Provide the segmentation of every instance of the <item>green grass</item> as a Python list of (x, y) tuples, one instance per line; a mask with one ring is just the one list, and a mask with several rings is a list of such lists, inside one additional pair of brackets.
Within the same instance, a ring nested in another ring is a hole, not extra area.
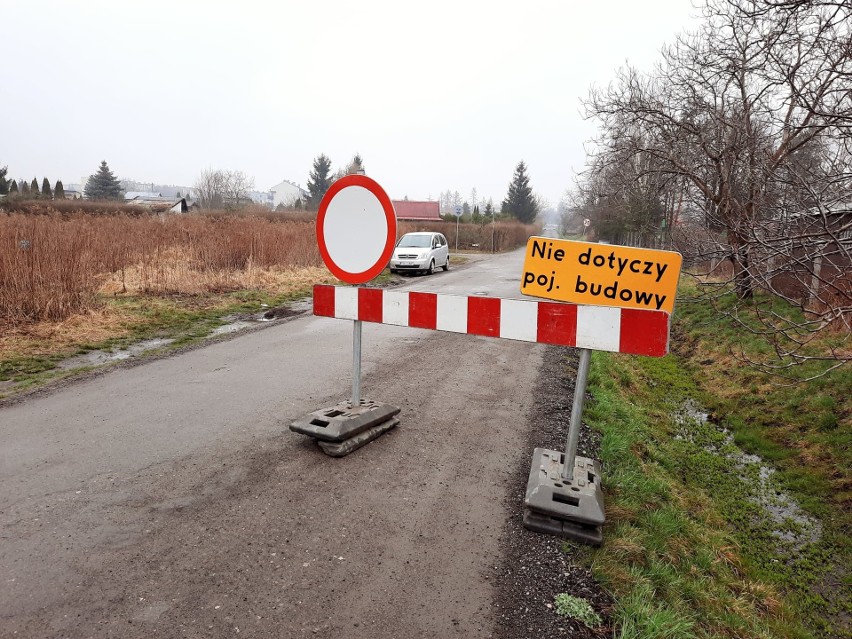
[(0, 361), (0, 381), (13, 381), (20, 382), (38, 375), (46, 371), (53, 369), (56, 363), (62, 357), (54, 356), (16, 356)]
[[(850, 549), (850, 415), (852, 411), (852, 372), (846, 366), (798, 386), (785, 385), (736, 359), (737, 353), (753, 357), (770, 353), (761, 339), (719, 315), (708, 303), (679, 303), (672, 340), (674, 353), (664, 358), (643, 358), (594, 353), (588, 386), (592, 396), (584, 415), (585, 421), (602, 434), (603, 485), (607, 506), (604, 546), (598, 550), (575, 548), (590, 564), (595, 574), (616, 596), (616, 624), (620, 637), (848, 637), (850, 607), (848, 566), (852, 564)], [(799, 504), (802, 518), (773, 519), (763, 504), (778, 502), (785, 493)], [(710, 413), (710, 420), (675, 418), (689, 399)], [(807, 378), (819, 369), (816, 364), (799, 372)], [(816, 351), (834, 337), (829, 335), (811, 346)], [(815, 519), (821, 535), (806, 535)], [(761, 463), (747, 463), (746, 454), (760, 456)], [(721, 307), (733, 308), (733, 299), (721, 298)]]
[(165, 296), (141, 296), (105, 297), (101, 302), (120, 308), (130, 318), (122, 327), (122, 335), (95, 342), (78, 342), (59, 350), (55, 349), (47, 355), (13, 355), (0, 360), (0, 381), (11, 381), (16, 384), (5, 393), (0, 392), (0, 398), (53, 381), (92, 369), (92, 366), (83, 366), (71, 371), (56, 369), (56, 365), (64, 359), (92, 351), (111, 352), (128, 347), (143, 340), (162, 338), (174, 340), (166, 346), (146, 352), (151, 353), (177, 349), (202, 341), (217, 327), (227, 323), (226, 316), (245, 313), (256, 313), (267, 307), (272, 308), (309, 295), (309, 290), (273, 296), (262, 291), (247, 290), (228, 294), (173, 297)]
[[(279, 294), (253, 289), (217, 294), (213, 293), (196, 295), (142, 295), (102, 296), (99, 301), (102, 306), (113, 307), (128, 318), (120, 327), (116, 336), (93, 342), (77, 340), (59, 347), (48, 340), (35, 346), (39, 355), (9, 352), (0, 359), (0, 382), (14, 382), (13, 386), (0, 390), (0, 399), (55, 380), (90, 370), (94, 366), (85, 366), (69, 371), (55, 369), (56, 365), (64, 359), (95, 350), (109, 352), (126, 348), (141, 341), (157, 338), (173, 340), (168, 345), (145, 352), (149, 354), (173, 350), (200, 342), (209, 336), (214, 329), (227, 323), (226, 316), (256, 313), (266, 308), (274, 308), (311, 295), (311, 284), (307, 283), (297, 290)], [(386, 284), (393, 278), (387, 269), (370, 283), (378, 286)]]

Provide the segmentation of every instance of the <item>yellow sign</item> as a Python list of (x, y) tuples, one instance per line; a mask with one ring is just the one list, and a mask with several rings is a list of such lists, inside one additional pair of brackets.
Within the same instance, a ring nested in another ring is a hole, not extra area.
[(537, 237), (531, 237), (527, 245), (521, 289), (522, 294), (578, 304), (672, 311), (683, 257), (675, 252)]

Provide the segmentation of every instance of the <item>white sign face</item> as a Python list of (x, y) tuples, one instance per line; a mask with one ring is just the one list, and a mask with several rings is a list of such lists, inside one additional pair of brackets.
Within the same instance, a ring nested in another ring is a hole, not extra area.
[(327, 207), (323, 232), (325, 244), (329, 255), (340, 268), (351, 273), (360, 273), (368, 270), (380, 259), (385, 248), (389, 230), (385, 212), (379, 199), (369, 190), (361, 186), (352, 185), (340, 190), (333, 198)]

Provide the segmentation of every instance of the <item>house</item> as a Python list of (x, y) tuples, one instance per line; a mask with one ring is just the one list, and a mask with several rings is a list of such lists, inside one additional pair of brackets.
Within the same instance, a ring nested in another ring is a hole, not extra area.
[(298, 199), (305, 203), (310, 194), (295, 183), (285, 180), (269, 189), (272, 194), (272, 208), (276, 208), (279, 206), (286, 208), (292, 208)]
[(274, 200), (274, 194), (270, 191), (265, 192), (253, 191), (249, 191), (248, 195), (252, 202), (270, 209), (275, 209)]
[(70, 184), (64, 187), (65, 199), (73, 200), (78, 199), (82, 199), (83, 193), (82, 186), (77, 184)]
[(174, 213), (179, 214), (188, 212), (192, 205), (187, 203), (186, 198), (179, 198), (164, 196), (162, 193), (146, 191), (141, 192), (132, 191), (125, 193), (125, 204), (144, 206), (156, 213)]
[(169, 210), (170, 213), (175, 213), (179, 214), (188, 212), (189, 207), (185, 198), (180, 198)]
[(434, 201), (394, 200), (391, 200), (398, 220), (424, 222), (441, 221), (439, 202)]

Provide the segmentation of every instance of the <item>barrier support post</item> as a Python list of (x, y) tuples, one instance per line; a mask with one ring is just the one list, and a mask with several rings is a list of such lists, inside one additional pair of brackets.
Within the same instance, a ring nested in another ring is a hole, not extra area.
[(579, 362), (576, 376), (573, 403), (568, 434), (566, 443), (565, 458), (562, 474), (563, 479), (570, 483), (573, 479), (576, 454), (580, 430), (591, 355), (591, 349), (580, 349)]
[(361, 389), (360, 385), (361, 369), (361, 356), (362, 320), (354, 320), (353, 327), (353, 367), (352, 390), (352, 408), (354, 409), (359, 407), (361, 403)]

